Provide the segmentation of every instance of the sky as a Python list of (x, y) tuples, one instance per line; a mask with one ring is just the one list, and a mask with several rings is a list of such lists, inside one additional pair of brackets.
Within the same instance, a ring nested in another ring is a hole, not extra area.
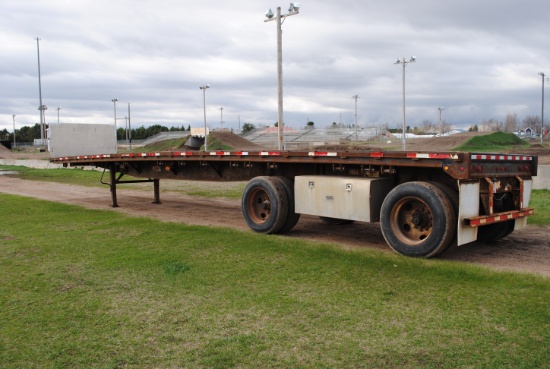
[[(266, 10), (280, 6), (283, 14), (288, 13), (289, 3), (272, 0), (254, 0), (246, 3), (218, 0), (200, 1), (178, 0), (0, 0), (2, 19), (0, 23), (0, 130), (13, 131), (14, 113), (16, 129), (40, 122), (37, 36), (39, 40), (42, 102), (46, 107), (46, 123), (65, 123), (95, 123), (114, 124), (114, 97), (119, 100), (116, 104), (118, 124), (125, 124), (129, 103), (132, 128), (152, 125), (203, 127), (204, 123), (203, 96), (209, 129), (230, 128), (237, 130), (245, 123), (273, 125), (277, 120), (277, 22), (264, 22)], [(351, 97), (357, 94), (357, 119), (360, 126), (386, 124), (391, 128), (402, 127), (403, 75), (405, 71), (406, 125), (419, 128), (426, 119), (438, 124), (441, 107), (442, 120), (456, 128), (465, 128), (489, 119), (504, 120), (508, 113), (515, 113), (520, 121), (529, 116), (541, 116), (542, 98), (542, 71), (550, 77), (550, 2), (537, 0), (384, 0), (306, 0), (300, 2), (299, 14), (286, 18), (282, 26), (284, 122), (289, 127), (300, 128), (312, 120), (318, 128), (334, 123), (354, 124), (356, 100)], [(397, 58), (409, 60), (412, 55), (417, 61), (406, 65), (394, 64)], [(206, 84), (211, 87), (203, 92), (199, 87)], [(545, 123), (550, 120), (549, 111), (545, 116)]]

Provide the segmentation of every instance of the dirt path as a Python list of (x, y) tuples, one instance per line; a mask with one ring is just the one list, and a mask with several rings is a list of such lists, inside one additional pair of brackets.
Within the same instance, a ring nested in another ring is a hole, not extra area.
[[(94, 188), (63, 184), (22, 180), (4, 175), (0, 177), (0, 192), (83, 206), (89, 208), (115, 211), (135, 216), (150, 217), (165, 221), (179, 222), (188, 224), (227, 227), (250, 232), (241, 215), (240, 200), (207, 199), (186, 196), (163, 191), (161, 181), (161, 205), (152, 204), (152, 191), (131, 190), (119, 189), (117, 194), (120, 207), (115, 209), (110, 207), (110, 194), (108, 188)], [(547, 240), (550, 227), (534, 227), (534, 226), (514, 233), (506, 238), (490, 244), (477, 242), (443, 254), (440, 259), (473, 263), (499, 270), (506, 270), (533, 273), (550, 277), (550, 244)], [(339, 244), (345, 248), (359, 248), (366, 247), (391, 252), (385, 242), (377, 224), (358, 223), (340, 226), (324, 224), (317, 217), (302, 216), (297, 226), (285, 236)]]

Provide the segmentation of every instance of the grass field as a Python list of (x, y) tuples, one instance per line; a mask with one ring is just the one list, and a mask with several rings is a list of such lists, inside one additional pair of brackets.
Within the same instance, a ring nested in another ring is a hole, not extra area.
[(550, 326), (550, 281), (541, 277), (495, 272), (439, 260), (419, 260), (371, 250), (345, 251), (334, 246), (218, 228), (181, 225), (125, 216), (115, 212), (87, 210), (83, 208), (0, 194), (1, 219), (0, 230), (0, 368), (424, 368), (545, 368), (550, 360), (548, 345)]
[[(60, 183), (96, 187), (106, 187), (100, 183), (101, 172), (89, 170), (73, 169), (37, 169), (20, 166), (10, 166), (0, 165), (0, 170), (17, 172), (11, 176), (28, 180), (53, 182)], [(243, 182), (209, 182), (207, 186), (200, 182), (194, 181), (170, 180), (163, 180), (161, 183), (162, 189), (187, 195), (211, 198), (217, 198), (240, 199), (245, 185)], [(123, 185), (123, 189), (142, 189), (147, 191), (151, 191), (151, 184), (127, 184)], [(108, 181), (110, 175), (106, 174), (103, 180)], [(125, 179), (131, 179), (134, 177), (126, 176)]]

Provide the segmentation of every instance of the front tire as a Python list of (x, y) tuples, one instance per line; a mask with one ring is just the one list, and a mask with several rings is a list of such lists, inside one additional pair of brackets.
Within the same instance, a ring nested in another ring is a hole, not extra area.
[(395, 187), (384, 199), (381, 210), (381, 230), (386, 241), (393, 250), (403, 255), (415, 257), (432, 257), (446, 249), (456, 233), (456, 215), (450, 200), (440, 188), (432, 183), (422, 182), (408, 182)]

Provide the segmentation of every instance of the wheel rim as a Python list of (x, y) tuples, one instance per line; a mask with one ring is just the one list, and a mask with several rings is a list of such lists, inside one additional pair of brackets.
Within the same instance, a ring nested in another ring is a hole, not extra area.
[(408, 246), (417, 246), (422, 244), (429, 237), (432, 232), (433, 226), (433, 215), (428, 205), (423, 201), (417, 198), (408, 197), (402, 199), (396, 203), (392, 210), (390, 219), (392, 230), (399, 241)]
[(271, 212), (271, 201), (267, 192), (260, 188), (256, 188), (258, 189), (254, 189), (249, 197), (246, 205), (249, 216), (253, 222), (258, 224), (263, 223), (269, 219)]

